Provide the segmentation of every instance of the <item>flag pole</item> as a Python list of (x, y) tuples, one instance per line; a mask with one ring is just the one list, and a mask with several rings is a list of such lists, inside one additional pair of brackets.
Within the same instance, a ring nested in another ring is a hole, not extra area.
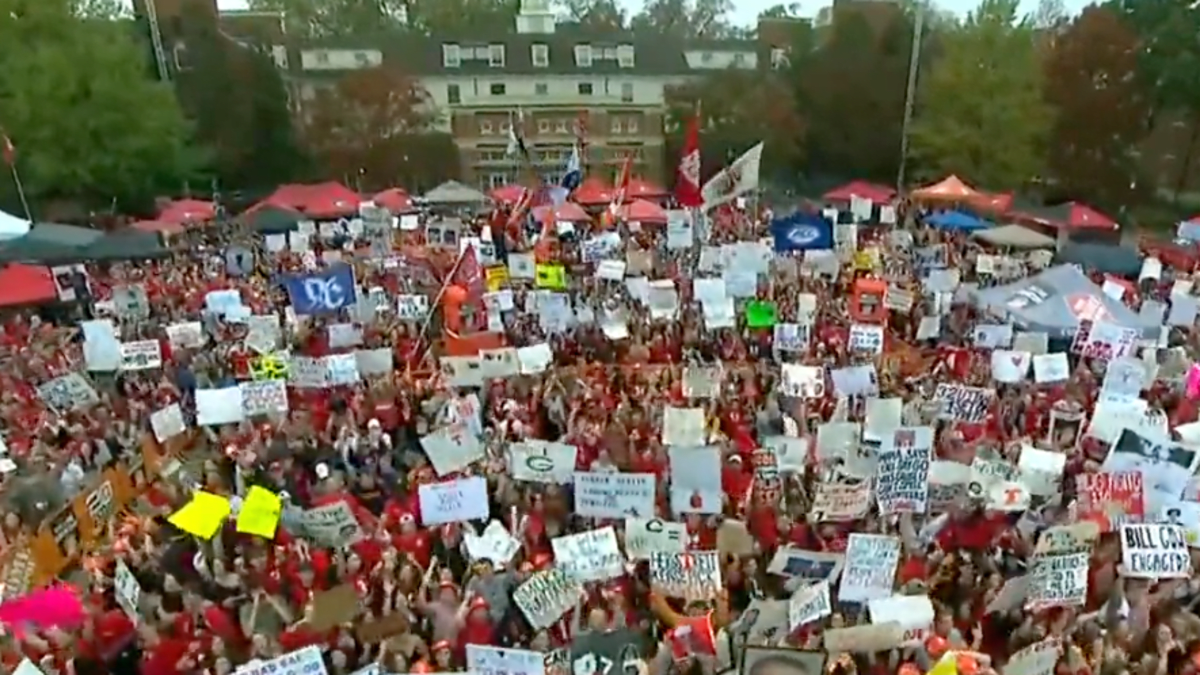
[[(426, 318), (418, 335), (418, 344), (423, 339), (431, 324), (434, 313), (439, 305), (440, 301), (451, 284), (455, 275), (460, 267), (466, 251), (470, 248), (470, 244), (461, 250), (453, 266), (446, 276), (439, 290), (434, 299)], [(422, 354), (422, 359), (427, 355), (432, 345)]]

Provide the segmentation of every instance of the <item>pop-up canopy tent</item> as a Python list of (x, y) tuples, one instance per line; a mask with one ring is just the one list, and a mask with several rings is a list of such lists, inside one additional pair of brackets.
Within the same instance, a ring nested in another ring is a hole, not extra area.
[(955, 210), (951, 210), (933, 214), (925, 219), (927, 223), (939, 229), (950, 231), (972, 232), (987, 229), (993, 226), (992, 222), (978, 218), (970, 214)]
[(431, 190), (423, 196), (425, 200), (434, 205), (480, 205), (489, 200), (488, 196), (477, 190), (456, 181), (447, 181)]
[(30, 222), (26, 220), (0, 210), (0, 241), (4, 241), (13, 239), (24, 236), (28, 234), (31, 226)]
[(1161, 325), (1145, 321), (1125, 305), (1107, 295), (1074, 265), (1061, 265), (1012, 284), (973, 291), (972, 298), (979, 308), (1003, 320), (1010, 321), (1023, 330), (1046, 333), (1053, 338), (1068, 338), (1073, 336), (1081, 320), (1088, 320), (1139, 329), (1144, 340), (1157, 338)]

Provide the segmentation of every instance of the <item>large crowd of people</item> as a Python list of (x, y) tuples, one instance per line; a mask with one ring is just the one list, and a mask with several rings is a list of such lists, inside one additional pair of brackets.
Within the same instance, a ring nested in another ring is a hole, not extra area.
[[(1190, 476), (1200, 461), (1188, 438), (1200, 386), (1187, 371), (1198, 345), (1194, 320), (1133, 329), (1112, 324), (1105, 303), (1194, 305), (1188, 271), (1167, 269), (1149, 280), (1086, 279), (1105, 290), (1073, 334), (1051, 334), (988, 311), (978, 294), (1044, 272), (1043, 256), (995, 248), (920, 223), (926, 205), (903, 202), (855, 225), (840, 225), (831, 251), (788, 252), (771, 243), (773, 213), (730, 203), (707, 215), (675, 210), (665, 225), (604, 219), (532, 232), (503, 212), (477, 217), (422, 214), (418, 225), (379, 234), (366, 219), (266, 238), (225, 222), (195, 230), (170, 260), (86, 267), (86, 307), (10, 311), (3, 325), (0, 414), (5, 423), (4, 601), (0, 605), (3, 670), (24, 675), (178, 675), (477, 672), (482, 675), (645, 674), (1028, 675), (1180, 675), (1200, 672), (1199, 498)], [(253, 270), (226, 260), (233, 247), (253, 252)], [(439, 247), (421, 238), (437, 222)]]

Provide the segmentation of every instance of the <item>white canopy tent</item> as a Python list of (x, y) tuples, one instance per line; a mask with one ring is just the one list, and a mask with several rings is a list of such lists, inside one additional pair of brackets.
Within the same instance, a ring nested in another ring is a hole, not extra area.
[(31, 223), (25, 219), (17, 217), (0, 210), (0, 241), (5, 241), (18, 238), (28, 234), (31, 227)]

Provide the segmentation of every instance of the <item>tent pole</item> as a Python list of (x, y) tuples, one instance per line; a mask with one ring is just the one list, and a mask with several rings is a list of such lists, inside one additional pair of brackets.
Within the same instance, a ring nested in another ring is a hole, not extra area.
[(10, 162), (10, 169), (16, 189), (19, 198), (23, 209), (26, 220), (32, 225), (33, 223), (31, 212), (15, 162)]

